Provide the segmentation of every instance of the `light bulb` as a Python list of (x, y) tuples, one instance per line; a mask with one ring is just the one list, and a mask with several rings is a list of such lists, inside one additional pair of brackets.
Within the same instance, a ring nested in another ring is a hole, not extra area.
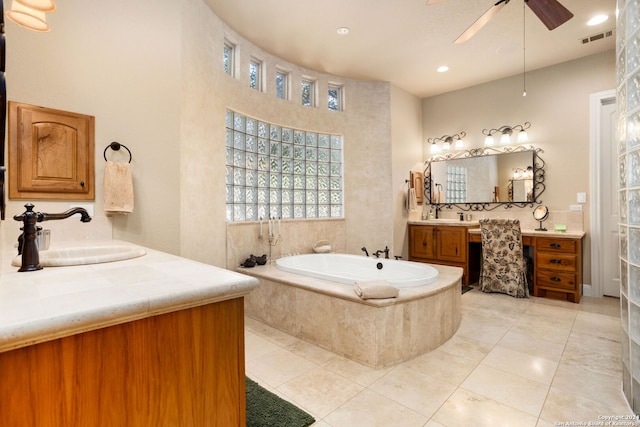
[(518, 143), (525, 143), (529, 141), (527, 132), (524, 130), (523, 130), (518, 133), (517, 140)]
[(493, 136), (489, 135), (485, 138), (485, 146), (493, 146), (494, 144), (494, 140)]
[(508, 144), (512, 141), (511, 140), (509, 133), (506, 133), (506, 132), (502, 134), (500, 141), (501, 144)]

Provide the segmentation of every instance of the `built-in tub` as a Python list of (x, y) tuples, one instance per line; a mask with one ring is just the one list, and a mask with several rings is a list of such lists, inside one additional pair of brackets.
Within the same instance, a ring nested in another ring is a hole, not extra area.
[[(329, 262), (331, 258), (322, 258), (327, 254), (310, 254), (296, 260), (296, 256), (282, 259), (278, 267), (276, 263), (250, 268), (240, 268), (241, 272), (258, 278), (261, 284), (244, 298), (246, 315), (292, 335), (360, 363), (376, 368), (390, 366), (413, 358), (436, 348), (448, 340), (459, 328), (461, 317), (460, 301), (462, 269), (455, 267), (432, 265), (427, 266), (439, 273), (436, 279), (426, 285), (399, 287), (398, 298), (363, 300), (356, 295), (352, 282), (348, 284), (283, 270), (283, 265), (291, 264), (295, 265), (307, 257), (318, 257), (318, 263)], [(383, 270), (393, 264), (394, 268), (404, 265), (409, 269), (415, 264), (411, 262), (368, 258), (371, 262), (383, 262)], [(352, 280), (369, 280), (378, 278), (365, 275)], [(352, 255), (342, 260), (353, 257), (368, 260), (363, 256)]]
[(438, 270), (430, 265), (421, 263), (386, 259), (371, 258), (362, 256), (343, 254), (306, 254), (281, 258), (276, 261), (277, 268), (289, 272), (352, 285), (357, 281), (384, 280), (398, 288), (421, 286), (436, 282), (438, 278)]

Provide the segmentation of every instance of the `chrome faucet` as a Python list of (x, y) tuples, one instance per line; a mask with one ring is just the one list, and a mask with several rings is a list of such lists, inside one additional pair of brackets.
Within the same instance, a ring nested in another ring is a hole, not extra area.
[(81, 214), (81, 222), (90, 222), (91, 218), (85, 209), (77, 207), (61, 213), (53, 214), (33, 212), (34, 205), (30, 203), (25, 204), (26, 211), (19, 215), (14, 215), (14, 220), (23, 222), (22, 233), (18, 238), (18, 255), (22, 255), (22, 260), (19, 272), (42, 270), (42, 267), (39, 262), (39, 254), (36, 242), (36, 237), (38, 228), (35, 223), (52, 220), (60, 220), (68, 218), (77, 213)]

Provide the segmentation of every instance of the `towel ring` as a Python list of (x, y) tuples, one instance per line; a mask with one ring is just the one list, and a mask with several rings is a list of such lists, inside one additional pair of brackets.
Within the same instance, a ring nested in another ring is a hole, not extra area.
[(107, 159), (106, 155), (107, 149), (111, 148), (112, 150), (116, 151), (120, 150), (121, 147), (125, 149), (129, 154), (129, 163), (131, 163), (132, 159), (132, 154), (130, 150), (124, 145), (114, 141), (106, 147), (103, 154), (105, 161), (107, 161)]

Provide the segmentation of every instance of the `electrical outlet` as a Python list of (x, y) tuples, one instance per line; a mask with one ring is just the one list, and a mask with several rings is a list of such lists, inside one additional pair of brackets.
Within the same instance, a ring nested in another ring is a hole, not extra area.
[(570, 205), (570, 211), (582, 211), (582, 206), (580, 205)]

